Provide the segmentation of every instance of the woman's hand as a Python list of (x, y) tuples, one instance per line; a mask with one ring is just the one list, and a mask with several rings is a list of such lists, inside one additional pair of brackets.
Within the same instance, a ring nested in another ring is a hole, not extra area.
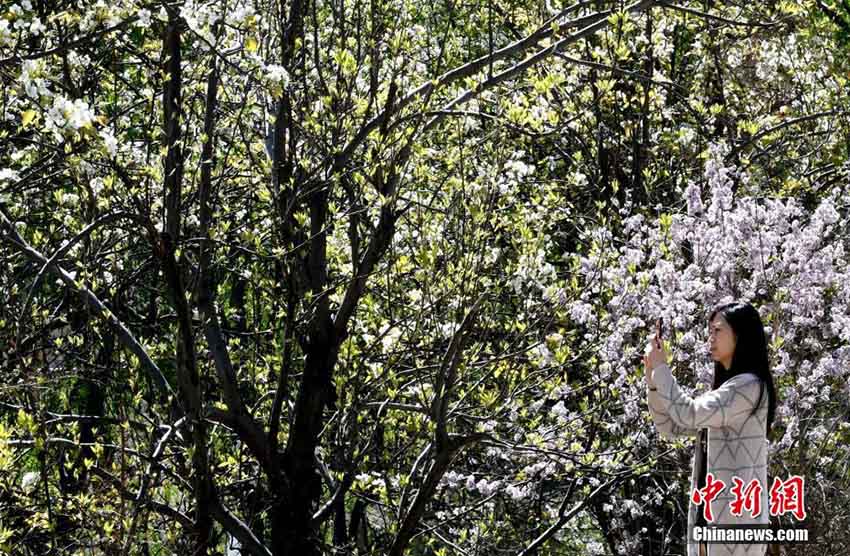
[(663, 363), (667, 363), (668, 358), (667, 353), (660, 338), (657, 333), (652, 338), (650, 342), (647, 346), (643, 357), (647, 384), (651, 387), (655, 387), (653, 379), (653, 371), (655, 367)]

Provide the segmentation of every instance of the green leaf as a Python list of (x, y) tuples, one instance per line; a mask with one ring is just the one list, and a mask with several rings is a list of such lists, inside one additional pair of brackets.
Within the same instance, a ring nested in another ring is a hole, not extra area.
[(265, 185), (261, 185), (259, 189), (257, 190), (257, 194), (260, 200), (264, 202), (270, 202), (272, 197), (271, 198), (271, 193)]

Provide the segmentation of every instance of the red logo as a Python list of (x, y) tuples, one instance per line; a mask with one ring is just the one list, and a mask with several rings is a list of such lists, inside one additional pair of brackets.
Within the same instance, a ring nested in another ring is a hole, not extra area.
[(710, 502), (714, 500), (719, 493), (726, 487), (722, 480), (715, 480), (712, 473), (708, 473), (706, 479), (706, 486), (702, 489), (694, 489), (692, 497), (692, 502), (696, 505), (703, 504), (703, 514), (707, 522), (713, 522), (713, 517), (711, 511)]
[(780, 515), (790, 511), (800, 522), (806, 518), (806, 512), (804, 506), (804, 488), (805, 482), (804, 477), (798, 475), (794, 475), (783, 482), (778, 478), (774, 478), (773, 484), (770, 490), (770, 515)]
[[(770, 501), (769, 512), (771, 516), (776, 516), (791, 512), (800, 521), (805, 519), (804, 493), (805, 481), (803, 476), (794, 475), (784, 481), (775, 477), (770, 490)], [(732, 479), (734, 486), (730, 489), (735, 499), (730, 502), (731, 516), (741, 516), (744, 510), (748, 510), (753, 518), (761, 514), (761, 499), (762, 487), (759, 480), (755, 477), (744, 486), (744, 480), (734, 475)], [(708, 473), (705, 487), (701, 489), (694, 489), (692, 495), (692, 503), (696, 505), (703, 504), (703, 514), (707, 522), (713, 522), (710, 504), (723, 490), (726, 486), (722, 480), (714, 478), (713, 473)]]
[(744, 484), (743, 480), (736, 476), (732, 476), (734, 485), (731, 491), (735, 498), (730, 504), (732, 516), (742, 516), (742, 508), (747, 510), (751, 513), (752, 517), (757, 517), (761, 512), (761, 497), (762, 487), (759, 480), (755, 478), (750, 481), (745, 488), (741, 489)]

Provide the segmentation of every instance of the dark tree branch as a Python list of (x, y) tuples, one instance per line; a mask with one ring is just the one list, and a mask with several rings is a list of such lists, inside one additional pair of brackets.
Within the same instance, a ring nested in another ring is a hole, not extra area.
[[(566, 8), (548, 20), (536, 30), (527, 36), (508, 45), (451, 70), (432, 80), (427, 81), (397, 101), (390, 111), (383, 110), (361, 128), (358, 133), (339, 153), (333, 160), (334, 170), (341, 169), (373, 130), (383, 125), (385, 121), (399, 113), (418, 98), (429, 98), (434, 91), (476, 74), (485, 69), (493, 62), (518, 56), (536, 45), (542, 40), (555, 34), (552, 23), (576, 9), (590, 4), (590, 2), (580, 2), (579, 4)], [(458, 104), (466, 101), (485, 90), (520, 72), (566, 45), (586, 36), (607, 25), (607, 18), (614, 11), (606, 10), (589, 15), (577, 18), (559, 26), (558, 33), (585, 26), (582, 30), (556, 42), (551, 46), (485, 81), (474, 90), (450, 103), (443, 109), (449, 109)], [(642, 0), (624, 8), (629, 11), (642, 11), (659, 0)], [(426, 129), (437, 122), (433, 121)]]
[(618, 482), (622, 481), (626, 477), (620, 476), (619, 475), (600, 485), (584, 499), (573, 507), (570, 511), (565, 513), (566, 504), (569, 499), (576, 481), (574, 480), (559, 509), (559, 517), (557, 521), (549, 527), (529, 545), (520, 552), (518, 556), (527, 556), (538, 553), (536, 551), (571, 519), (601, 493)]
[(27, 316), (28, 307), (34, 293), (37, 289), (45, 273), (56, 261), (60, 259), (77, 243), (88, 236), (96, 229), (100, 227), (114, 222), (123, 218), (129, 219), (138, 223), (140, 219), (131, 213), (120, 212), (103, 215), (85, 227), (72, 238), (61, 245), (45, 262), (40, 269), (28, 291), (23, 304), (17, 326), (15, 341), (16, 345), (20, 345), (20, 335), (23, 323)]
[(57, 54), (63, 54), (79, 46), (95, 43), (114, 31), (121, 31), (132, 25), (138, 18), (138, 16), (131, 16), (121, 20), (121, 22), (113, 26), (90, 33), (76, 40), (64, 43), (57, 47), (46, 50), (15, 55), (4, 59), (0, 59), (0, 67), (21, 64), (23, 61), (43, 58)]
[(478, 297), (453, 336), (449, 346), (442, 360), (434, 385), (434, 396), (431, 407), (431, 418), (436, 424), (435, 444), (438, 450), (448, 441), (448, 436), (446, 418), (449, 400), (455, 384), (457, 371), (472, 324), (475, 320), (486, 297), (486, 292)]
[[(55, 262), (47, 266), (55, 276), (61, 279), (68, 289), (75, 292), (82, 297), (96, 314), (105, 320), (116, 330), (119, 339), (126, 348), (138, 358), (142, 366), (149, 374), (153, 382), (163, 394), (171, 394), (175, 393), (160, 369), (130, 331), (92, 291), (80, 283), (62, 267)], [(31, 260), (43, 265), (47, 264), (49, 259), (33, 248), (20, 236), (4, 210), (0, 209), (0, 222), (6, 230), (3, 238), (17, 250)]]
[(166, 517), (174, 520), (181, 524), (186, 530), (191, 531), (195, 525), (194, 521), (189, 517), (176, 509), (164, 504), (156, 502), (148, 498), (136, 499), (138, 497), (124, 487), (121, 480), (97, 466), (92, 466), (91, 470), (93, 474), (109, 482), (124, 499), (141, 505), (150, 509)]
[[(436, 452), (430, 469), (424, 479), (411, 506), (406, 512), (389, 552), (389, 556), (401, 556), (410, 542), (427, 506), (456, 453), (465, 446), (483, 439), (489, 436), (483, 433), (464, 436), (450, 435), (447, 430), (446, 415), (449, 399), (451, 395), (462, 354), (473, 323), (486, 297), (486, 292), (478, 297), (455, 333), (444, 356), (435, 382), (433, 399), (430, 416), (437, 426), (432, 444)], [(418, 467), (418, 462), (413, 467)]]
[(350, 488), (354, 481), (358, 467), (368, 453), (371, 446), (377, 436), (380, 429), (380, 421), (386, 409), (389, 405), (389, 398), (380, 404), (376, 417), (376, 424), (365, 446), (358, 452), (358, 456), (350, 463), (344, 476), (337, 486), (333, 495), (312, 517), (313, 527), (316, 528), (330, 515), (336, 505)]
[[(459, 105), (464, 104), (484, 91), (490, 89), (507, 80), (519, 74), (550, 56), (558, 52), (564, 47), (590, 35), (609, 25), (607, 19), (612, 11), (608, 10), (573, 21), (567, 28), (575, 27), (579, 23), (590, 23), (578, 31), (555, 42), (549, 46), (539, 50), (516, 64), (483, 81), (473, 88), (466, 90), (451, 101), (443, 106), (441, 111), (448, 111)], [(639, 13), (655, 5), (659, 0), (641, 0), (625, 8), (624, 11)], [(443, 119), (445, 115), (439, 114), (427, 122), (422, 129), (423, 134)], [(544, 37), (540, 37), (534, 44)]]
[(788, 119), (779, 124), (760, 131), (732, 148), (725, 158), (727, 161), (731, 159), (744, 148), (755, 143), (765, 136), (790, 126), (809, 121), (815, 120), (823, 117), (843, 115), (849, 112), (835, 109), (806, 115), (795, 118)]
[(268, 549), (246, 524), (226, 508), (217, 497), (211, 509), (212, 514), (222, 527), (238, 540), (242, 548), (255, 556), (272, 556), (272, 552)]
[(176, 244), (179, 243), (181, 196), (183, 165), (183, 153), (181, 138), (182, 99), (181, 40), (180, 32), (181, 20), (172, 8), (169, 12), (164, 41), (165, 70), (169, 77), (164, 86), (163, 93), (163, 109), (167, 151), (164, 168), (166, 197), (165, 201), (166, 217), (163, 230), (168, 233)]
[(773, 27), (782, 22), (780, 20), (764, 22), (758, 21), (738, 21), (711, 14), (681, 5), (674, 4), (668, 0), (659, 0), (659, 5), (665, 8), (700, 17), (704, 19), (711, 20), (730, 25), (741, 26), (753, 28), (768, 28)]
[(212, 168), (215, 163), (215, 132), (219, 77), (219, 72), (213, 58), (207, 83), (204, 129), (205, 139), (202, 148), (199, 194), (199, 234), (202, 239), (200, 248), (196, 299), (203, 321), (205, 337), (213, 359), (234, 430), (266, 470), (270, 469), (272, 455), (261, 426), (245, 407), (238, 389), (238, 381), (220, 324), (214, 301), (216, 282), (211, 266), (212, 248), (210, 237), (212, 214), (210, 203), (212, 192)]
[(272, 454), (277, 453), (279, 443), (278, 438), (282, 407), (286, 398), (291, 367), (292, 351), (294, 335), (296, 300), (290, 287), (287, 291), (288, 295), (285, 324), (283, 357), (269, 421), (268, 443)]
[(168, 8), (168, 21), (163, 44), (169, 78), (164, 87), (163, 98), (167, 151), (165, 163), (165, 201), (166, 217), (159, 243), (155, 248), (155, 254), (160, 261), (166, 284), (178, 320), (178, 333), (176, 345), (177, 377), (180, 393), (188, 411), (192, 436), (192, 479), (195, 502), (194, 554), (202, 556), (208, 554), (213, 533), (212, 507), (216, 499), (208, 458), (206, 423), (203, 417), (203, 403), (191, 315), (180, 268), (175, 257), (176, 246), (179, 240), (183, 163), (183, 152), (181, 144), (181, 90), (182, 84), (180, 27), (182, 23), (174, 8)]

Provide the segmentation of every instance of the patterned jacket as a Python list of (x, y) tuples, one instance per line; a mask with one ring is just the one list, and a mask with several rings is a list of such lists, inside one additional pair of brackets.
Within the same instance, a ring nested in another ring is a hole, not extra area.
[[(769, 393), (765, 388), (758, 411), (751, 415), (759, 398), (762, 382), (755, 373), (742, 373), (729, 378), (719, 387), (694, 398), (683, 391), (666, 363), (661, 363), (653, 369), (653, 379), (657, 390), (651, 390), (647, 385), (648, 405), (657, 429), (664, 438), (673, 439), (681, 436), (695, 438), (695, 448), (688, 499), (688, 512), (686, 538), (687, 556), (698, 556), (699, 545), (690, 537), (699, 512), (703, 512), (703, 505), (695, 505), (691, 498), (698, 484), (698, 471), (702, 463), (703, 450), (698, 429), (708, 428), (707, 464), (705, 469), (716, 480), (722, 480), (725, 486), (710, 503), (712, 519), (708, 524), (769, 524), (769, 485), (767, 481), (767, 465), (768, 447), (766, 432)], [(751, 511), (743, 507), (740, 516), (732, 516), (730, 504), (735, 497), (732, 493), (733, 477), (740, 477), (744, 489), (754, 477), (761, 487), (760, 513), (754, 517)], [(732, 544), (708, 543), (707, 556), (764, 556), (767, 544)]]

